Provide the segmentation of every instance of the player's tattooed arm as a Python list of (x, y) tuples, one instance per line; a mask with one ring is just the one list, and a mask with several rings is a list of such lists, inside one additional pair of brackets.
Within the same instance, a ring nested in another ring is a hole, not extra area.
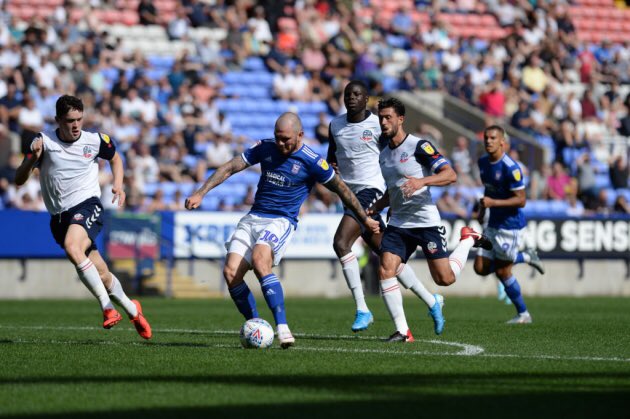
[(190, 210), (199, 208), (202, 202), (203, 198), (209, 191), (223, 182), (233, 174), (243, 170), (248, 167), (248, 165), (241, 155), (240, 155), (220, 166), (205, 182), (198, 190), (185, 200), (185, 208)]
[(342, 180), (339, 176), (335, 175), (331, 180), (324, 185), (330, 190), (336, 193), (347, 207), (351, 209), (360, 221), (370, 230), (375, 234), (380, 233), (380, 223), (372, 218), (369, 217), (354, 194)]
[(234, 174), (243, 170), (248, 167), (248, 165), (240, 154), (236, 157), (220, 166), (205, 182), (200, 189), (195, 192), (197, 194), (204, 195), (212, 189), (222, 183)]

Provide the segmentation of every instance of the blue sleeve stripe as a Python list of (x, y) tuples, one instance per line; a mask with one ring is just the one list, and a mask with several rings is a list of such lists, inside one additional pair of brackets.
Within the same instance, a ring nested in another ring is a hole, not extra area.
[(431, 168), (431, 169), (435, 174), (437, 171), (437, 170), (445, 165), (448, 165), (448, 162), (444, 159), (439, 159)]
[(305, 145), (303, 149), (303, 150), (306, 155), (315, 159), (319, 158), (319, 156), (312, 150), (307, 146)]

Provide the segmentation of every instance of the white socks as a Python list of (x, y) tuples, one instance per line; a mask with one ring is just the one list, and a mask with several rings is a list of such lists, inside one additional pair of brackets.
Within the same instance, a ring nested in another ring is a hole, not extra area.
[(365, 312), (369, 311), (369, 310), (366, 304), (360, 276), (360, 269), (357, 258), (353, 252), (351, 252), (339, 259), (342, 265), (342, 271), (348, 286), (351, 291), (357, 307), (357, 310)]
[(425, 302), (429, 308), (433, 307), (436, 301), (435, 297), (428, 291), (416, 276), (413, 270), (407, 264), (401, 263), (396, 273), (398, 279), (403, 286), (407, 289), (409, 289)]
[(79, 277), (82, 282), (98, 300), (102, 310), (110, 309), (114, 308), (109, 297), (106, 289), (101, 279), (97, 269), (91, 260), (88, 258), (75, 267)]
[(117, 303), (122, 306), (131, 319), (136, 317), (138, 313), (137, 308), (133, 302), (126, 296), (120, 283), (116, 276), (113, 273), (111, 274), (112, 280), (111, 288), (109, 290), (109, 297)]
[(449, 263), (454, 274), (457, 279), (464, 267), (467, 260), (468, 256), (470, 250), (474, 244), (474, 239), (471, 237), (469, 237), (460, 241), (449, 257)]
[(408, 330), (409, 330), (403, 307), (403, 299), (397, 279), (394, 277), (380, 281), (381, 292), (387, 309), (393, 321), (398, 332), (406, 336)]

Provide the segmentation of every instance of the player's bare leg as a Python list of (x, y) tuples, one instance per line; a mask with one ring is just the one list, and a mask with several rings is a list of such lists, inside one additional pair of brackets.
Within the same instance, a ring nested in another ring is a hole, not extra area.
[(114, 307), (110, 299), (107, 291), (96, 266), (92, 260), (86, 256), (86, 252), (92, 244), (91, 240), (83, 226), (75, 224), (71, 224), (68, 229), (64, 242), (64, 249), (69, 260), (75, 265), (79, 278), (82, 282), (98, 300), (102, 310), (104, 319), (103, 328), (111, 328), (123, 319), (122, 317)]
[(278, 278), (272, 270), (274, 255), (271, 247), (266, 244), (256, 244), (252, 251), (252, 262), (253, 270), (260, 282), (263, 294), (268, 306), (272, 312), (276, 324), (278, 339), (282, 348), (285, 349), (295, 344), (295, 340), (287, 324), (283, 289)]

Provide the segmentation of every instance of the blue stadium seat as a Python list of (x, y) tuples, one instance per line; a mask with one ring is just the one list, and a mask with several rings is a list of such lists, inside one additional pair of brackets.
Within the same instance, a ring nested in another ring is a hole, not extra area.
[(249, 57), (244, 61), (243, 66), (244, 70), (251, 71), (259, 71), (266, 70), (266, 67), (263, 59), (259, 57)]
[(218, 197), (214, 196), (211, 193), (204, 196), (200, 208), (205, 211), (215, 211), (218, 209), (219, 203), (220, 201)]

